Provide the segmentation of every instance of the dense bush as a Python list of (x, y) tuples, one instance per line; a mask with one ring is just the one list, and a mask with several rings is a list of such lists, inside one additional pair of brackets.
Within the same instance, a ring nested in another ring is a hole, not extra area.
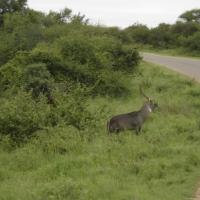
[(97, 71), (100, 66), (100, 60), (96, 57), (95, 52), (94, 46), (89, 39), (89, 38), (82, 36), (73, 37), (69, 36), (71, 37), (65, 37), (60, 39), (58, 42), (60, 46), (61, 54), (65, 60), (70, 61), (71, 61), (80, 65), (85, 65), (90, 68), (97, 69)]
[(1, 111), (0, 118), (0, 133), (4, 135), (9, 135), (14, 141), (18, 143), (24, 141), (25, 141), (32, 136), (32, 134), (38, 130), (39, 130), (48, 125), (48, 117), (47, 117), (50, 111), (50, 108), (41, 101), (40, 103), (32, 100), (31, 96), (27, 93), (22, 92), (18, 92), (18, 94), (8, 99), (1, 98), (0, 101), (1, 101), (0, 106)]
[(39, 42), (43, 40), (42, 32), (43, 26), (41, 22), (41, 18), (44, 16), (41, 13), (30, 10), (25, 11), (27, 12), (19, 13), (11, 13), (13, 14), (8, 13), (4, 15), (4, 24), (1, 31), (0, 32), (0, 53), (1, 57), (0, 61), (0, 65), (5, 63), (10, 59), (14, 57), (17, 52), (17, 51), (24, 50), (30, 50)]
[(52, 94), (53, 81), (51, 77), (51, 75), (47, 69), (45, 64), (41, 63), (37, 63), (39, 64), (34, 64), (26, 66), (23, 76), (24, 80), (24, 85), (26, 90), (28, 91), (32, 91), (32, 96), (35, 98), (39, 97), (40, 94), (44, 94), (47, 98), (48, 99), (48, 103), (53, 104), (55, 103)]
[(184, 22), (186, 23), (181, 22), (177, 21), (179, 22), (175, 22), (177, 23), (171, 26), (171, 34), (179, 36), (183, 36), (185, 37), (190, 36), (198, 31), (200, 31), (200, 28), (198, 24), (194, 22)]
[(73, 14), (71, 10), (66, 8), (60, 12), (52, 12), (46, 14), (29, 9), (23, 4), (23, 10), (19, 9), (3, 13), (2, 16), (3, 22), (0, 31), (0, 98), (1, 104), (0, 108), (2, 111), (0, 117), (0, 134), (9, 136), (16, 142), (25, 141), (41, 129), (58, 126), (62, 124), (73, 127), (81, 132), (94, 126), (98, 116), (94, 116), (87, 108), (87, 102), (89, 98), (93, 98), (98, 95), (121, 97), (128, 94), (127, 84), (125, 77), (137, 71), (137, 67), (141, 59), (137, 50), (133, 47), (127, 45), (128, 37), (123, 31), (115, 27), (111, 28), (88, 25), (88, 21), (84, 15), (78, 14)]
[(0, 3), (0, 27), (4, 22), (3, 18), (6, 13), (21, 12), (23, 12), (25, 10), (26, 6), (27, 0), (2, 0)]
[(175, 41), (173, 40), (175, 40), (172, 34), (171, 33), (171, 29), (170, 25), (166, 24), (161, 24), (157, 27), (152, 29), (150, 35), (150, 39), (149, 43), (155, 47), (164, 48), (169, 48), (169, 47), (174, 45)]
[(95, 126), (94, 122), (96, 121), (95, 117), (88, 111), (87, 106), (86, 98), (84, 90), (79, 86), (76, 87), (72, 86), (74, 89), (66, 94), (62, 94), (58, 91), (53, 93), (56, 94), (57, 101), (56, 107), (52, 107), (52, 106), (46, 103), (48, 97), (43, 96), (39, 96), (36, 101), (33, 99), (31, 94), (24, 91), (17, 90), (18, 92), (15, 96), (11, 96), (6, 98), (0, 98), (0, 107), (1, 111), (0, 118), (0, 134), (10, 136), (14, 142), (18, 144), (25, 141), (34, 135), (37, 131), (42, 130), (48, 130), (48, 127), (53, 127), (58, 126), (62, 124), (68, 126), (72, 126), (79, 130), (83, 131), (89, 127)]
[(130, 37), (129, 38), (138, 43), (144, 44), (148, 44), (150, 41), (150, 31), (147, 26), (139, 24), (134, 24), (136, 25), (133, 25), (125, 29), (126, 34)]
[(184, 47), (189, 50), (192, 51), (200, 52), (200, 41), (199, 43), (200, 39), (200, 32), (198, 32), (189, 37), (184, 39), (183, 42)]
[[(93, 97), (98, 94), (111, 96), (114, 95), (119, 97), (127, 94), (126, 83), (122, 75), (123, 73), (132, 72), (138, 64), (140, 58), (136, 50), (125, 46), (114, 39), (108, 39), (104, 41), (105, 36), (102, 38), (74, 37), (70, 36), (59, 39), (52, 44), (42, 43), (30, 51), (18, 52), (14, 58), (0, 68), (0, 85), (2, 100), (1, 108), (2, 112), (1, 118), (0, 133), (4, 135), (8, 135), (16, 142), (25, 141), (33, 135), (39, 130), (48, 127), (56, 126), (60, 124), (64, 124), (68, 126), (72, 126), (79, 130), (89, 129), (94, 125), (98, 116), (94, 117), (87, 109), (86, 102), (90, 93)], [(4, 97), (8, 98), (7, 103), (4, 104), (6, 101)], [(47, 103), (53, 104), (53, 107)], [(110, 41), (109, 45), (106, 41)]]

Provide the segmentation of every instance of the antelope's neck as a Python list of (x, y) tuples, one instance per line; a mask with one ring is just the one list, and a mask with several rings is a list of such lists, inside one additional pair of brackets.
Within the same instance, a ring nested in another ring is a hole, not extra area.
[(148, 118), (149, 115), (152, 111), (151, 107), (147, 104), (145, 104), (141, 109), (140, 111), (144, 120), (147, 118)]
[(151, 107), (147, 104), (148, 105), (146, 105), (149, 112), (151, 113), (152, 111)]

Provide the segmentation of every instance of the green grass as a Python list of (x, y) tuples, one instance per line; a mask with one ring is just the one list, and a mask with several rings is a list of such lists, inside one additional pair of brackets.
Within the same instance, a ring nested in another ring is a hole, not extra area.
[[(10, 148), (10, 140), (6, 138), (1, 142), (0, 151), (0, 200), (63, 200), (67, 199), (72, 200), (78, 199), (85, 200), (183, 200), (192, 196), (195, 190), (200, 177), (199, 166), (200, 168), (200, 122), (199, 115), (200, 103), (199, 99), (200, 95), (200, 88), (198, 84), (193, 81), (175, 73), (154, 65), (143, 62), (140, 66), (140, 72), (137, 76), (131, 75), (127, 77), (130, 81), (131, 94), (128, 98), (124, 97), (116, 99), (99, 97), (89, 100), (89, 108), (94, 114), (99, 113), (102, 117), (97, 121), (98, 127), (94, 130), (92, 135), (84, 136), (75, 129), (71, 127), (61, 126), (38, 132), (38, 137), (33, 139), (23, 147), (15, 149)], [(142, 84), (146, 94), (148, 94), (158, 102), (159, 108), (149, 119), (144, 125), (142, 133), (138, 136), (132, 131), (127, 131), (119, 135), (110, 137), (106, 135), (106, 130), (105, 125), (108, 118), (115, 114), (127, 112), (138, 109), (143, 104), (143, 99), (140, 95), (138, 89), (138, 84)]]

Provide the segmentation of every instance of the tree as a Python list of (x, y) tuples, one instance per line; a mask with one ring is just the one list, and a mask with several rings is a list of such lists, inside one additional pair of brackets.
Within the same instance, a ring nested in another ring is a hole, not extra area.
[(162, 48), (168, 48), (172, 45), (174, 44), (174, 40), (173, 36), (170, 31), (171, 31), (171, 25), (163, 23), (160, 24), (155, 28), (151, 29), (150, 40), (149, 39), (150, 43), (151, 44), (155, 47)]
[(13, 58), (18, 51), (28, 51), (32, 49), (39, 42), (43, 40), (43, 35), (42, 31), (44, 30), (43, 22), (45, 18), (40, 12), (38, 12), (28, 9), (26, 9), (26, 11), (22, 13), (18, 12), (10, 13), (5, 13), (3, 17), (3, 26), (1, 27), (0, 36), (0, 66), (8, 62), (8, 60)]
[(1, 0), (0, 3), (0, 26), (2, 25), (3, 21), (3, 16), (5, 13), (9, 13), (18, 12), (16, 11), (20, 12), (24, 10), (25, 9), (27, 4), (27, 0)]
[(134, 42), (145, 44), (149, 43), (149, 41), (150, 31), (147, 26), (140, 24), (135, 24), (131, 26), (126, 29), (125, 30), (125, 31)]
[(71, 21), (72, 15), (72, 10), (71, 10), (67, 8), (64, 9), (59, 12), (51, 11), (50, 11), (48, 15), (47, 14), (46, 23), (45, 25), (47, 26), (51, 26), (53, 24), (60, 23), (58, 24), (63, 23), (67, 23)]
[(190, 21), (192, 22), (186, 22), (184, 23), (179, 21), (177, 22), (175, 23), (177, 24), (173, 24), (171, 29), (171, 33), (174, 34), (181, 36), (187, 37), (199, 31), (199, 27), (197, 23)]
[(0, 14), (3, 14), (9, 12), (13, 12), (20, 11), (24, 10), (25, 6), (26, 8), (27, 0), (1, 0), (0, 3)]
[(192, 9), (194, 10), (187, 11), (180, 15), (179, 18), (187, 22), (195, 22), (200, 23), (200, 9)]
[(188, 37), (183, 40), (183, 46), (190, 51), (196, 52), (200, 52), (200, 41), (199, 43), (200, 39), (200, 32), (196, 32), (196, 33)]
[(75, 15), (71, 18), (71, 22), (75, 24), (82, 24), (87, 25), (89, 23), (89, 19), (87, 19), (85, 15), (81, 15), (81, 13), (79, 13)]

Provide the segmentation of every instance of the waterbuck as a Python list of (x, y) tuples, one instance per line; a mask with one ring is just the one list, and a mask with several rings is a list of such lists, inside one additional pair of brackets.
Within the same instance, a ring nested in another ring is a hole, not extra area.
[(140, 132), (143, 124), (148, 117), (151, 112), (154, 111), (155, 108), (158, 107), (158, 104), (156, 103), (151, 99), (143, 93), (142, 89), (140, 89), (141, 94), (145, 97), (146, 100), (140, 110), (124, 114), (118, 115), (113, 117), (108, 121), (107, 126), (108, 133), (119, 133), (120, 131), (129, 130), (135, 130), (137, 135)]

